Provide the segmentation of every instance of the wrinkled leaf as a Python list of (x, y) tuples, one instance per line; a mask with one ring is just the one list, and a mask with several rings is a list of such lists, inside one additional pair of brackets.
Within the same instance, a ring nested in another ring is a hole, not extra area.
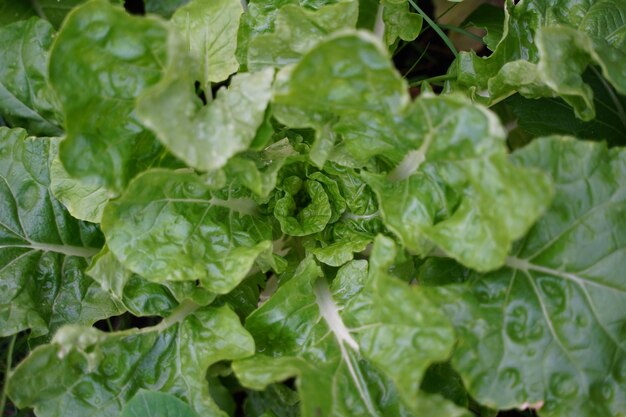
[(31, 328), (31, 336), (41, 336), (53, 331), (63, 324), (92, 324), (98, 320), (120, 313), (119, 309), (97, 283), (85, 276), (84, 271), (89, 259), (98, 252), (102, 241), (101, 235), (95, 225), (75, 220), (54, 197), (48, 188), (50, 183), (49, 170), (49, 155), (52, 144), (48, 138), (29, 138), (23, 129), (10, 129), (0, 126), (0, 199), (3, 203), (0, 210), (0, 333), (3, 337)]
[(154, 282), (199, 280), (207, 290), (218, 293), (226, 293), (233, 289), (246, 275), (259, 255), (271, 248), (271, 228), (263, 219), (255, 215), (256, 205), (247, 192), (230, 188), (220, 191), (211, 191), (199, 176), (189, 172), (162, 170), (150, 170), (137, 177), (119, 199), (110, 202), (105, 209), (102, 224), (109, 248), (124, 267)]
[(512, 0), (507, 0), (506, 7), (507, 16), (505, 34), (492, 55), (487, 58), (480, 58), (474, 53), (461, 53), (457, 64), (458, 80), (460, 85), (468, 89), (475, 99), (489, 103), (500, 100), (516, 91), (530, 98), (560, 96), (575, 110), (577, 117), (587, 121), (595, 116), (592, 91), (581, 77), (588, 65), (599, 65), (604, 77), (622, 94), (626, 94), (626, 36), (623, 29), (626, 20), (626, 4), (618, 0), (600, 0), (591, 2), (584, 0), (549, 0), (537, 2), (521, 2), (515, 5)]
[(118, 193), (133, 176), (150, 166), (162, 154), (162, 149), (149, 132), (139, 122), (134, 112), (134, 102), (142, 91), (160, 79), (162, 63), (166, 61), (166, 51), (168, 31), (163, 23), (153, 18), (136, 17), (127, 14), (122, 7), (114, 6), (103, 0), (96, 0), (84, 4), (73, 11), (58, 34), (50, 58), (50, 80), (62, 104), (66, 123), (66, 136), (60, 147), (60, 159), (70, 175), (97, 185), (102, 185)]
[(316, 10), (309, 10), (295, 4), (287, 4), (278, 11), (274, 23), (274, 31), (270, 33), (264, 33), (251, 39), (248, 46), (247, 65), (250, 70), (257, 70), (268, 66), (281, 67), (298, 61), (308, 51), (328, 35), (341, 29), (354, 28), (357, 20), (358, 5), (357, 1), (342, 1), (335, 4), (326, 5)]
[(194, 70), (190, 72), (194, 78), (200, 82), (203, 87), (210, 87), (208, 83), (223, 81), (231, 74), (236, 71), (239, 65), (235, 57), (236, 41), (242, 7), (240, 0), (193, 0), (176, 10), (171, 19), (171, 23), (180, 33), (194, 61)]
[(55, 197), (60, 201), (75, 218), (95, 223), (100, 223), (104, 208), (110, 197), (110, 193), (104, 188), (96, 185), (86, 184), (70, 176), (63, 166), (58, 156), (58, 141), (52, 140), (50, 148), (50, 188)]
[(270, 98), (274, 72), (270, 69), (255, 73), (238, 74), (234, 76), (228, 89), (220, 89), (214, 101), (204, 107), (194, 91), (194, 78), (185, 77), (187, 62), (184, 58), (178, 59), (175, 49), (171, 49), (170, 65), (161, 82), (140, 97), (137, 111), (142, 122), (155, 132), (160, 141), (168, 147), (171, 152), (192, 167), (202, 170), (215, 170), (223, 167), (231, 157), (249, 147), (264, 119), (265, 111)]
[(219, 409), (211, 398), (205, 377), (208, 366), (218, 361), (246, 357), (253, 352), (254, 341), (242, 327), (237, 316), (226, 307), (198, 309), (194, 303), (186, 303), (156, 326), (139, 330), (133, 329), (115, 333), (103, 333), (95, 329), (71, 326), (62, 328), (56, 335), (52, 343), (37, 348), (15, 369), (9, 382), (8, 391), (11, 400), (19, 407), (33, 407), (38, 417), (56, 417), (71, 415), (96, 415), (104, 417), (118, 417), (123, 408), (141, 388), (174, 395), (188, 403), (199, 415), (211, 417), (226, 417), (225, 413)]
[(54, 136), (61, 134), (59, 107), (55, 94), (49, 84), (47, 70), (49, 51), (53, 37), (53, 29), (49, 23), (41, 19), (34, 17), (29, 19), (11, 24), (0, 28), (0, 43), (2, 47), (0, 51), (0, 114), (9, 126), (16, 127), (22, 127), (28, 130), (30, 134)]
[(214, 295), (199, 287), (193, 282), (168, 282), (161, 284), (149, 281), (138, 275), (126, 270), (105, 245), (102, 251), (95, 256), (86, 272), (91, 277), (100, 284), (103, 290), (108, 292), (112, 298), (122, 305), (135, 316), (166, 316), (182, 301), (191, 300), (201, 305), (207, 305), (214, 299)]
[(512, 242), (522, 236), (549, 204), (551, 193), (550, 181), (542, 173), (516, 167), (507, 160), (503, 131), (494, 115), (459, 98), (422, 96), (416, 100), (407, 119), (417, 126), (412, 133), (421, 139), (421, 145), (409, 154), (388, 176), (366, 174), (364, 178), (377, 194), (384, 223), (401, 239), (406, 248), (425, 256), (435, 245), (465, 265), (480, 270), (494, 269), (502, 265)]
[(554, 137), (536, 140), (513, 156), (520, 164), (544, 169), (554, 177), (556, 195), (551, 207), (530, 232), (515, 247), (502, 269), (486, 275), (475, 275), (470, 278), (468, 291), (448, 297), (446, 302), (463, 341), (454, 356), (453, 364), (462, 375), (469, 392), (480, 402), (495, 408), (538, 407), (540, 416), (619, 416), (626, 408), (626, 347), (624, 335), (626, 312), (621, 306), (625, 301), (626, 287), (623, 280), (625, 240), (626, 155), (622, 149), (608, 150), (604, 144), (578, 141), (571, 138)]
[(119, 417), (198, 417), (198, 414), (184, 402), (172, 395), (159, 392), (148, 391), (140, 389), (136, 395), (127, 403)]
[[(270, 383), (296, 376), (303, 416), (326, 415), (348, 416), (356, 414), (381, 415), (408, 415), (409, 411), (398, 398), (399, 394), (415, 412), (428, 404), (438, 403), (441, 409), (455, 410), (448, 403), (430, 398), (419, 392), (419, 382), (429, 362), (446, 357), (452, 346), (453, 336), (445, 318), (418, 293), (398, 280), (384, 273), (385, 262), (367, 272), (367, 261), (354, 261), (341, 268), (330, 290), (318, 266), (310, 258), (302, 263), (291, 280), (281, 286), (273, 296), (246, 320), (246, 327), (255, 338), (258, 353), (255, 357), (233, 364), (237, 376), (244, 385), (254, 389), (262, 389)], [(379, 250), (388, 249), (389, 241), (380, 241)], [(395, 308), (409, 308), (413, 313), (400, 312)], [(398, 297), (407, 302), (398, 304)]]

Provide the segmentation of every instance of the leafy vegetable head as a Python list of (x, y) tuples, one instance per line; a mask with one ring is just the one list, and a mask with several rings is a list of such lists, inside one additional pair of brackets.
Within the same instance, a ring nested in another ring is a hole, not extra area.
[[(514, 407), (542, 417), (624, 417), (626, 408), (626, 281), (626, 156), (621, 144), (626, 130), (625, 8), (619, 0), (564, 0), (508, 1), (498, 14), (479, 9), (468, 20), (489, 29), (486, 56), (462, 50), (445, 75), (433, 74), (418, 88), (397, 70), (401, 54), (419, 47), (428, 30), (444, 36), (442, 29), (412, 0), (357, 1), (233, 0), (147, 0), (135, 16), (108, 0), (41, 0), (30, 3), (0, 2), (0, 327), (2, 357), (8, 361), (1, 399), (41, 416), (293, 417), (410, 416), (491, 416)], [(573, 133), (593, 142), (556, 134)]]

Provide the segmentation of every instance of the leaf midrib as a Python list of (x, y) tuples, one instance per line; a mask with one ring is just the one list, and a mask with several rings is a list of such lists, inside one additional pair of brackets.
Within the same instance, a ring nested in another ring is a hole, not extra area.
[(0, 245), (0, 249), (11, 248), (23, 248), (30, 249), (35, 251), (52, 252), (58, 253), (67, 256), (74, 256), (86, 258), (94, 256), (101, 251), (99, 248), (83, 247), (67, 245), (60, 245), (44, 243), (30, 241), (26, 244), (18, 244)]

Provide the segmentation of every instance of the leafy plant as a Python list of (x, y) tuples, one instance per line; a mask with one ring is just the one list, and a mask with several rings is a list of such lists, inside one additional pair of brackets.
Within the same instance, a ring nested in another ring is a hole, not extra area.
[(618, 0), (507, 0), (503, 10), (482, 6), (467, 19), (470, 25), (487, 27), (485, 51), (460, 51), (445, 74), (422, 74), (418, 93), (394, 66), (391, 55), (414, 46), (429, 29), (455, 49), (422, 2), (346, 0), (309, 2), (257, 0), (244, 5), (238, 0), (147, 0), (137, 8), (103, 0), (0, 2), (0, 290), (0, 331), (4, 381), (1, 402), (38, 416), (277, 416), (492, 416), (509, 409), (508, 415), (626, 417), (626, 151), (623, 147), (626, 128), (626, 3)]

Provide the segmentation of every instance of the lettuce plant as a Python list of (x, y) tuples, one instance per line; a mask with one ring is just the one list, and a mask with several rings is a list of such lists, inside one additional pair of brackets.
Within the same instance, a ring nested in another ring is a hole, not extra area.
[[(487, 30), (488, 56), (459, 52), (436, 92), (424, 81), (416, 98), (390, 58), (401, 42), (411, 42), (433, 23), (413, 0), (319, 0), (315, 1), (145, 0), (145, 15), (129, 15), (119, 0), (0, 2), (0, 334), (7, 364), (1, 399), (41, 417), (80, 416), (324, 417), (495, 416), (502, 410), (517, 409), (517, 415), (551, 417), (626, 417), (626, 188), (626, 20), (626, 3), (618, 0), (507, 0), (503, 11), (479, 9), (469, 19)], [(13, 352), (16, 340), (23, 341), (19, 355)]]

